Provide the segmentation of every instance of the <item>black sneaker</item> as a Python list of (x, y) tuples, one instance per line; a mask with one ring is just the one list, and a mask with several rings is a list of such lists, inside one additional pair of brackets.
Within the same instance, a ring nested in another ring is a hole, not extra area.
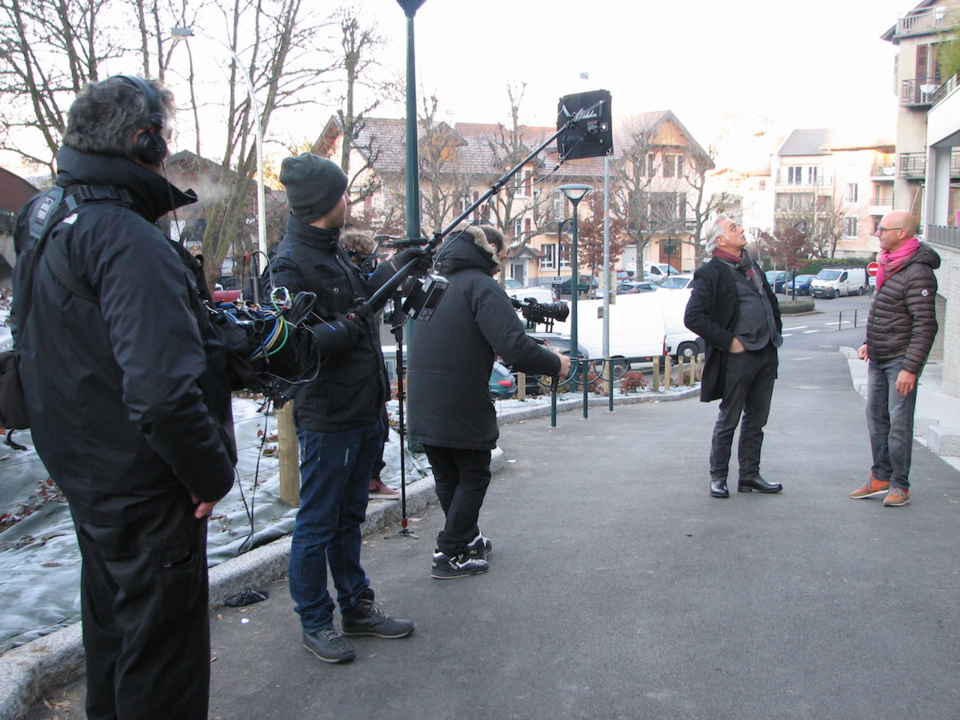
[(328, 663), (348, 663), (355, 659), (355, 652), (343, 639), (340, 633), (331, 627), (312, 633), (303, 632), (303, 646), (321, 660)]
[(467, 554), (470, 558), (486, 560), (492, 551), (492, 542), (480, 533), (477, 536), (467, 547)]
[(415, 628), (414, 623), (409, 620), (400, 620), (389, 617), (366, 602), (361, 601), (353, 607), (341, 612), (342, 620), (342, 634), (349, 637), (362, 636), (371, 636), (392, 639), (404, 638), (412, 634)]
[(489, 565), (484, 559), (471, 557), (468, 553), (463, 553), (450, 557), (441, 552), (436, 551), (433, 556), (431, 576), (436, 579), (448, 579), (471, 576), (483, 573), (489, 570)]

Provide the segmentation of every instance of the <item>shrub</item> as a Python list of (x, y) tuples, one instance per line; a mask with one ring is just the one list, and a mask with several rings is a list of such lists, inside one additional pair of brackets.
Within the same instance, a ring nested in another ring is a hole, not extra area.
[(646, 389), (647, 383), (645, 378), (642, 372), (633, 370), (625, 373), (620, 381), (620, 388), (622, 392), (626, 394), (638, 390)]
[(813, 300), (808, 300), (804, 300), (788, 301), (780, 302), (779, 307), (782, 314), (795, 314), (814, 311), (815, 307)]

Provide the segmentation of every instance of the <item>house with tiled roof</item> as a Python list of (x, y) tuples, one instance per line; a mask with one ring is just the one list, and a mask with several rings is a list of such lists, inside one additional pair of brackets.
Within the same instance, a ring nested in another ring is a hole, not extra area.
[[(520, 127), (514, 131), (500, 124), (420, 122), (419, 138), (421, 206), (423, 230), (428, 234), (443, 230), (524, 159), (525, 163), (487, 202), (473, 210), (466, 220), (496, 224), (513, 240), (507, 275), (528, 286), (569, 278), (570, 268), (570, 204), (556, 188), (567, 183), (586, 183), (602, 193), (604, 182), (604, 158), (586, 158), (562, 162), (554, 142), (534, 153), (556, 130), (550, 127)], [(642, 245), (632, 244), (620, 259), (616, 269), (635, 270), (645, 261), (670, 262), (678, 269), (693, 269), (695, 254), (690, 214), (692, 187), (688, 181), (691, 163), (709, 163), (708, 155), (671, 111), (661, 111), (613, 118), (614, 152), (611, 158), (611, 212), (628, 216), (632, 202), (634, 222), (626, 232), (633, 232), (643, 239)], [(359, 225), (369, 224), (375, 231), (402, 231), (405, 200), (406, 133), (404, 120), (368, 118), (361, 123), (349, 154), (353, 201), (350, 218)], [(331, 117), (311, 150), (320, 156), (340, 159), (344, 131), (337, 117)], [(643, 178), (632, 190), (623, 183), (623, 173)]]

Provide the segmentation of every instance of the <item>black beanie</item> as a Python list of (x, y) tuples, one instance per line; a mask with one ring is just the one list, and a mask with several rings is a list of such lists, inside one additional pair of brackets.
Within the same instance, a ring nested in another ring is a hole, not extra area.
[(290, 211), (295, 217), (305, 223), (310, 224), (330, 212), (336, 205), (347, 189), (347, 177), (336, 163), (308, 152), (299, 156), (286, 158), (282, 161), (279, 179), (284, 186)]

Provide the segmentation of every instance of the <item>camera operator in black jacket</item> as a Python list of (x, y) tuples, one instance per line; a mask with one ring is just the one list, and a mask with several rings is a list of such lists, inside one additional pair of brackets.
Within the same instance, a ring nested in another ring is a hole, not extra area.
[[(19, 259), (15, 270), (15, 336), (21, 356), (21, 373), (33, 441), (46, 468), (69, 501), (82, 558), (81, 600), (87, 683), (86, 712), (90, 719), (206, 719), (210, 672), (206, 542), (207, 516), (232, 485), (236, 460), (225, 359), (200, 300), (207, 288), (198, 286), (199, 264), (181, 248), (167, 239), (155, 223), (170, 210), (197, 200), (174, 187), (160, 174), (167, 152), (164, 127), (173, 110), (172, 95), (157, 82), (120, 75), (89, 85), (73, 104), (59, 155), (57, 183), (69, 197), (114, 195), (122, 200), (84, 203), (51, 230), (33, 276), (31, 293), (26, 275), (37, 244), (29, 229), (44, 204), (35, 200), (20, 214), (14, 236)], [(90, 288), (92, 300), (74, 293), (56, 278), (48, 262), (54, 244), (65, 253), (71, 275)]]
[[(383, 442), (382, 412), (390, 391), (381, 350), (377, 310), (355, 317), (354, 311), (409, 261), (420, 259), (414, 270), (423, 274), (430, 268), (430, 255), (422, 249), (411, 248), (382, 263), (367, 281), (338, 240), (347, 214), (347, 177), (333, 161), (308, 153), (283, 160), (279, 180), (284, 184), (290, 211), (286, 233), (271, 262), (264, 296), (269, 299), (274, 288), (286, 288), (290, 293), (309, 292), (317, 295), (313, 331), (320, 349), (321, 361), (317, 378), (303, 386), (295, 396), (295, 421), (301, 452), (301, 500), (292, 541), (289, 573), (290, 591), (302, 624), (304, 647), (326, 663), (352, 662), (356, 654), (341, 636), (407, 637), (415, 630), (412, 621), (393, 619), (373, 608), (373, 591), (361, 565), (361, 523), (365, 520), (369, 482)], [(327, 588), (328, 565), (337, 591), (342, 633), (333, 627), (334, 601)]]
[(498, 229), (488, 226), (466, 228), (448, 238), (437, 254), (437, 269), (448, 278), (450, 284), (429, 321), (415, 323), (409, 358), (409, 441), (422, 444), (432, 465), (437, 494), (446, 517), (445, 527), (438, 535), (432, 566), (432, 578), (443, 579), (475, 575), (489, 570), (486, 558), (493, 544), (478, 529), (477, 520), (491, 476), (490, 469), (491, 452), (499, 436), (496, 414), (488, 389), (489, 376), (497, 354), (518, 371), (557, 376), (569, 373), (569, 358), (546, 350), (525, 332), (525, 328), (500, 284), (494, 279), (506, 254), (505, 239)]

